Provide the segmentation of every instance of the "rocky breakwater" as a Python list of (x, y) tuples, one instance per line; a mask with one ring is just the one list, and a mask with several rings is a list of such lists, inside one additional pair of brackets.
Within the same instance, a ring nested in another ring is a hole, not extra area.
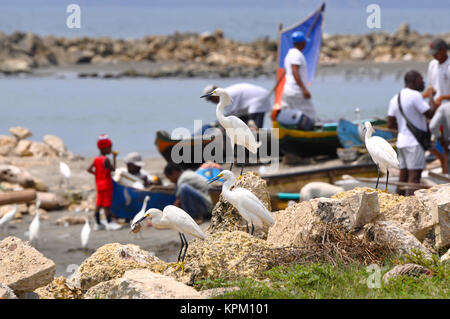
[[(114, 39), (109, 37), (93, 38), (69, 38), (50, 36), (39, 36), (31, 33), (15, 32), (9, 35), (0, 32), (0, 72), (8, 74), (23, 72), (32, 72), (33, 68), (53, 66), (121, 64), (147, 62), (154, 66), (145, 72), (140, 66), (131, 67), (115, 74), (109, 73), (102, 74), (106, 78), (126, 76), (135, 77), (139, 76), (152, 77), (218, 77), (253, 77), (261, 75), (274, 76), (276, 68), (277, 42), (266, 37), (249, 43), (242, 43), (225, 37), (222, 30), (200, 33), (177, 33), (165, 36), (150, 35), (139, 39)], [(324, 34), (319, 63), (323, 65), (335, 64), (347, 61), (394, 62), (397, 61), (430, 61), (428, 51), (433, 35), (419, 33), (410, 29), (407, 24), (402, 24), (391, 34), (384, 32), (377, 32), (359, 35), (332, 35)], [(79, 73), (81, 77), (100, 76), (97, 72)], [(450, 43), (450, 33), (439, 35)]]

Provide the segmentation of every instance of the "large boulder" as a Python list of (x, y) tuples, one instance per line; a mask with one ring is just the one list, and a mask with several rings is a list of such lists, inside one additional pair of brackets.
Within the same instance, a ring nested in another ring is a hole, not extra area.
[(1, 156), (5, 156), (9, 155), (16, 146), (18, 141), (17, 138), (11, 136), (1, 135), (0, 136), (0, 154)]
[(32, 64), (29, 59), (19, 58), (11, 58), (5, 60), (1, 63), (0, 64), (0, 72), (3, 72), (8, 74), (21, 73), (30, 73)]
[(442, 247), (446, 247), (450, 246), (450, 203), (446, 203), (448, 204), (443, 204), (438, 206), (438, 223), (436, 226), (435, 230), (436, 242), (436, 246), (440, 248)]
[(152, 272), (146, 268), (126, 271), (122, 277), (103, 282), (89, 289), (84, 296), (85, 299), (200, 299), (203, 297), (195, 289), (177, 281), (173, 278)]
[(17, 299), (17, 297), (12, 289), (5, 285), (0, 283), (0, 299)]
[(43, 142), (52, 148), (58, 155), (62, 155), (66, 152), (66, 148), (61, 138), (58, 137), (53, 135), (45, 135), (43, 138)]
[(413, 255), (415, 251), (421, 252), (425, 258), (431, 258), (431, 253), (415, 236), (395, 222), (391, 221), (376, 221), (376, 222), (368, 224), (364, 226), (363, 236), (368, 240), (377, 242), (384, 245), (392, 248), (401, 255)]
[(15, 155), (23, 157), (26, 156), (30, 156), (34, 155), (29, 151), (30, 145), (31, 147), (32, 142), (28, 140), (20, 140), (16, 146), (13, 152)]
[(57, 155), (55, 151), (48, 145), (44, 143), (38, 142), (32, 142), (31, 147), (30, 145), (29, 150), (33, 155), (34, 156), (40, 158), (42, 157), (53, 156), (53, 157)]
[(38, 288), (48, 284), (52, 281), (55, 273), (55, 263), (41, 254), (41, 253), (31, 246), (29, 242), (25, 242), (18, 238), (10, 236), (0, 242), (0, 282), (8, 286), (17, 294), (22, 294), (33, 291)]
[(383, 280), (386, 285), (388, 283), (390, 279), (395, 278), (399, 276), (405, 276), (416, 277), (421, 275), (432, 276), (432, 273), (433, 274), (431, 270), (423, 266), (415, 264), (409, 263), (408, 264), (404, 264), (395, 266), (395, 267), (383, 275)]
[(34, 186), (34, 179), (32, 175), (28, 172), (18, 167), (12, 165), (0, 164), (0, 181), (6, 181), (6, 182), (18, 184), (26, 188)]
[(30, 130), (26, 128), (18, 126), (19, 127), (12, 127), (9, 129), (10, 133), (20, 140), (25, 139), (32, 136), (32, 134)]
[(133, 244), (124, 245), (117, 243), (111, 243), (100, 247), (97, 251), (84, 261), (68, 281), (68, 285), (72, 288), (77, 288), (86, 291), (90, 288), (102, 282), (121, 277), (127, 270), (140, 269), (144, 268), (159, 273), (163, 272), (167, 267), (166, 263), (155, 257), (150, 255), (150, 253)]
[[(232, 231), (245, 229), (246, 222), (235, 208), (221, 195), (212, 212), (212, 216), (210, 225), (206, 231), (206, 233), (213, 233), (219, 231)], [(258, 197), (270, 212), (271, 208), (270, 195), (267, 188), (267, 182), (254, 172), (246, 172), (235, 184), (231, 189), (235, 187), (242, 187), (248, 189)], [(256, 228), (254, 234), (257, 237), (265, 239), (267, 237), (268, 227), (261, 228), (263, 229)]]
[(441, 256), (440, 261), (441, 263), (448, 262), (450, 261), (450, 248), (445, 254)]

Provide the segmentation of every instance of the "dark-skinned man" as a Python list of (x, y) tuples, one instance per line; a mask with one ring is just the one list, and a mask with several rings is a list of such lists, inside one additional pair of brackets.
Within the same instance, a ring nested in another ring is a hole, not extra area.
[[(388, 128), (398, 130), (397, 141), (397, 152), (400, 165), (400, 171), (399, 182), (420, 183), (421, 173), (426, 166), (425, 155), (425, 151), (407, 126), (407, 123), (398, 106), (398, 93), (390, 101), (388, 113)], [(425, 131), (427, 130), (427, 118), (431, 119), (435, 111), (435, 106), (433, 98), (434, 90), (430, 86), (423, 94), (419, 93), (424, 90), (425, 86), (423, 79), (420, 73), (414, 70), (406, 73), (404, 78), (405, 86), (400, 92), (400, 102), (404, 113), (408, 120), (418, 129)], [(403, 195), (409, 195), (413, 193), (413, 190), (403, 190), (397, 187), (397, 193)], [(424, 97), (429, 99), (429, 105), (425, 102)]]

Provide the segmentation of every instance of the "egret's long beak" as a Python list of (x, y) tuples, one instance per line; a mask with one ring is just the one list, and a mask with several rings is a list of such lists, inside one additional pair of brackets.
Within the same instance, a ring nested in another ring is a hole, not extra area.
[(199, 98), (202, 98), (208, 97), (212, 96), (213, 93), (211, 92), (209, 93), (204, 95)]
[(211, 179), (206, 183), (210, 184), (213, 183), (213, 182), (218, 180), (219, 179), (224, 175), (220, 173), (221, 174), (219, 174), (215, 177)]
[(136, 223), (132, 225), (138, 224), (150, 216), (149, 213), (148, 215), (144, 215), (143, 217), (136, 221)]

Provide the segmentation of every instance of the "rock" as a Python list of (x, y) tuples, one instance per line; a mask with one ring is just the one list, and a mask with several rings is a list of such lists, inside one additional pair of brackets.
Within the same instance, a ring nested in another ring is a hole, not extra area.
[(7, 286), (3, 284), (0, 283), (0, 299), (18, 299), (16, 295), (15, 295), (13, 290)]
[[(210, 225), (206, 231), (206, 234), (224, 230), (229, 231), (245, 229), (245, 221), (234, 207), (224, 199), (221, 194), (212, 212), (212, 216)], [(267, 208), (271, 212), (271, 208), (270, 195), (267, 188), (267, 182), (254, 172), (246, 172), (236, 183), (234, 187), (243, 187), (249, 190), (257, 196)], [(269, 228), (265, 227), (261, 229), (259, 227), (255, 229), (254, 236), (265, 239)]]
[(377, 217), (379, 210), (377, 193), (373, 192), (359, 191), (349, 196), (338, 199), (318, 198), (305, 202), (295, 204), (275, 214), (275, 223), (269, 230), (267, 241), (277, 246), (301, 246), (316, 240), (317, 236), (320, 236), (320, 226), (324, 223), (330, 223), (338, 226), (347, 231), (357, 230)]
[(73, 276), (68, 281), (68, 285), (72, 288), (77, 288), (86, 291), (90, 288), (102, 282), (121, 277), (128, 270), (145, 268), (155, 272), (160, 273), (166, 269), (166, 263), (155, 257), (151, 256), (149, 252), (142, 250), (139, 246), (131, 244), (126, 245), (122, 245), (118, 243), (107, 244), (101, 247), (93, 254), (83, 262)]
[(20, 140), (13, 152), (15, 155), (23, 157), (28, 156), (32, 156), (33, 154), (29, 151), (30, 145), (31, 147), (32, 142), (27, 140)]
[(431, 258), (431, 253), (417, 238), (404, 228), (392, 221), (377, 221), (373, 223), (365, 225), (363, 235), (366, 239), (380, 243), (392, 248), (402, 255), (413, 255), (415, 251), (421, 251), (426, 259)]
[(0, 282), (10, 287), (16, 294), (20, 294), (33, 291), (38, 288), (48, 284), (52, 281), (55, 273), (55, 263), (41, 254), (41, 253), (31, 246), (29, 242), (25, 242), (18, 238), (11, 236), (4, 239), (0, 243)]
[(73, 289), (68, 286), (66, 282), (66, 278), (62, 276), (54, 278), (52, 282), (45, 286), (39, 288), (34, 291), (39, 297), (41, 299), (82, 299), (83, 296), (81, 290), (75, 288)]
[(75, 225), (80, 224), (84, 224), (85, 222), (85, 217), (83, 216), (65, 216), (56, 220), (56, 225), (63, 226)]
[(445, 254), (441, 256), (440, 261), (442, 263), (450, 261), (450, 248)]
[(17, 139), (14, 137), (4, 135), (0, 135), (0, 155), (2, 156), (6, 156), (9, 154), (10, 154), (17, 144)]
[(398, 265), (389, 271), (383, 276), (383, 280), (386, 285), (392, 277), (393, 278), (400, 276), (407, 276), (416, 277), (421, 275), (424, 274), (430, 277), (433, 275), (433, 274), (431, 270), (423, 266), (415, 264), (409, 263), (408, 264)]
[(212, 299), (225, 294), (229, 292), (237, 291), (241, 289), (238, 287), (221, 287), (219, 288), (213, 288), (199, 291), (203, 298), (208, 299)]
[(352, 51), (350, 53), (350, 59), (355, 60), (361, 60), (365, 59), (366, 55), (366, 53), (360, 48), (359, 47), (352, 49)]
[(438, 206), (438, 223), (435, 228), (436, 242), (436, 246), (439, 248), (446, 247), (450, 246), (450, 203), (446, 203), (448, 204), (443, 204)]
[(22, 140), (32, 136), (32, 134), (30, 130), (26, 128), (22, 127), (18, 126), (20, 127), (13, 127), (9, 129), (10, 133), (12, 134), (20, 140)]
[(264, 240), (255, 237), (245, 232), (239, 231), (218, 231), (210, 234), (205, 241), (196, 239), (189, 243), (189, 249), (187, 250), (185, 272), (190, 276), (191, 283), (197, 280), (223, 278), (234, 279), (247, 276), (253, 277), (262, 272), (269, 269), (270, 261), (266, 259), (265, 253), (274, 246)]
[(170, 277), (155, 273), (147, 269), (137, 269), (124, 272), (123, 277), (103, 282), (89, 289), (84, 296), (85, 299), (202, 299), (202, 295), (193, 288), (181, 283)]
[(63, 142), (59, 137), (52, 135), (45, 135), (43, 138), (43, 142), (52, 148), (55, 152), (57, 154), (61, 156), (66, 153), (66, 148)]
[(44, 143), (38, 142), (32, 142), (31, 146), (30, 146), (29, 150), (33, 155), (34, 156), (39, 158), (43, 157), (52, 156), (57, 156), (57, 155), (53, 149), (51, 147)]
[(39, 192), (38, 190), (37, 195), (37, 199), (41, 201), (41, 205), (40, 207), (46, 210), (56, 210), (61, 208), (64, 207), (64, 202), (62, 198), (56, 194), (47, 192)]
[(29, 188), (34, 186), (34, 180), (32, 175), (28, 172), (18, 167), (11, 165), (5, 165), (0, 164), (0, 181), (6, 181), (12, 183), (19, 184), (25, 188)]
[(31, 71), (31, 64), (29, 60), (28, 59), (16, 58), (10, 58), (12, 59), (7, 59), (0, 63), (0, 72), (7, 73), (7, 74), (24, 73), (30, 73)]

